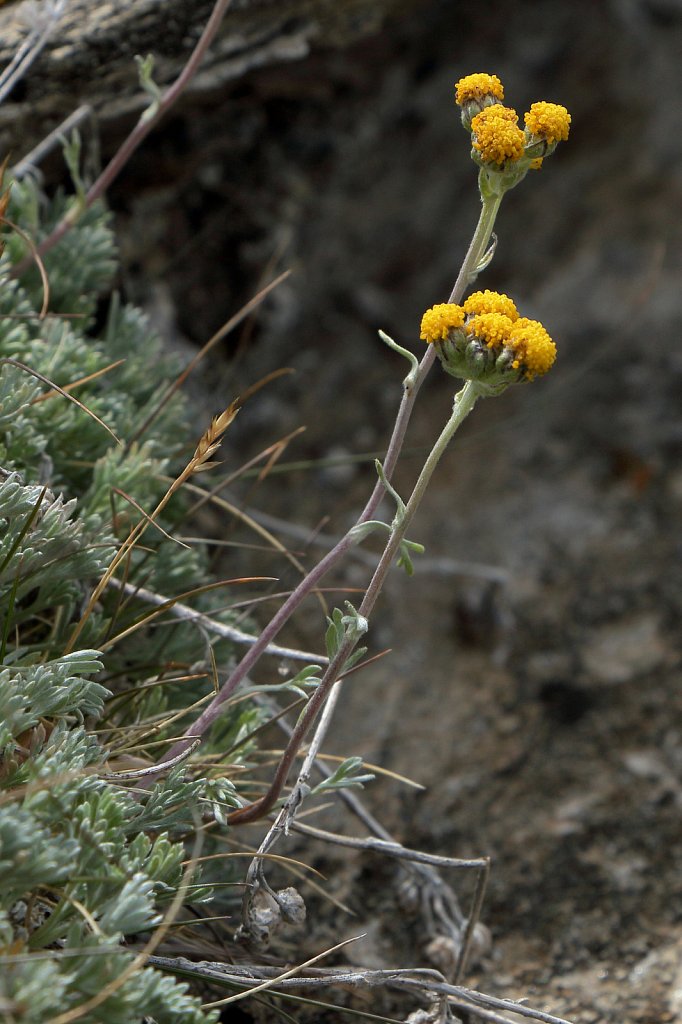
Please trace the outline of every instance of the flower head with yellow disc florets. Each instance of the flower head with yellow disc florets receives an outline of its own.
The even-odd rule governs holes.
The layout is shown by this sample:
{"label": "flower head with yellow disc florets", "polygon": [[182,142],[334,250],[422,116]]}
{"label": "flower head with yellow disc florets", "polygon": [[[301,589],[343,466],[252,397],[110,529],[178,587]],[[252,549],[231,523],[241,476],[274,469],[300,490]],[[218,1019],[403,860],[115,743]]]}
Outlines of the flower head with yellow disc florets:
{"label": "flower head with yellow disc florets", "polygon": [[568,138],[570,127],[571,117],[566,108],[560,105],[541,101],[532,104],[530,110],[524,115],[526,146],[526,153],[531,158],[531,169],[538,169],[542,164],[545,157],[552,154],[560,141],[564,141]]}
{"label": "flower head with yellow disc florets", "polygon": [[428,343],[434,344],[443,368],[451,375],[462,379],[476,381],[482,389],[491,394],[504,390],[511,383],[532,379],[547,372],[553,364],[556,356],[556,346],[545,329],[539,322],[519,317],[515,304],[504,294],[486,290],[471,294],[461,306],[449,303],[440,304],[426,311],[421,322],[421,338]]}
{"label": "flower head with yellow disc florets", "polygon": [[496,165],[497,170],[519,161],[524,154],[525,135],[518,126],[518,116],[514,110],[498,103],[487,107],[474,117],[471,122],[473,158],[482,165]]}
{"label": "flower head with yellow disc florets", "polygon": [[462,115],[462,122],[465,128],[469,131],[472,118],[490,104],[501,103],[504,98],[504,88],[498,76],[485,73],[476,73],[461,78],[455,85],[455,102],[461,107]]}
{"label": "flower head with yellow disc florets", "polygon": [[532,104],[529,112],[524,115],[524,123],[532,140],[543,140],[550,146],[554,146],[560,141],[567,141],[570,129],[571,117],[566,108],[561,105],[542,101]]}

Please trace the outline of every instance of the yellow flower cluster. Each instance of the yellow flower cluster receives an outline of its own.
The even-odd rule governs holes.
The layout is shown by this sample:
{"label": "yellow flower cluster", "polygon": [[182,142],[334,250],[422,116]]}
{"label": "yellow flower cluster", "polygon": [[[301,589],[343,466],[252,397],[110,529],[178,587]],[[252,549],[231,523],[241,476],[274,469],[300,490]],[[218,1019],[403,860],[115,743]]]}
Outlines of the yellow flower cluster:
{"label": "yellow flower cluster", "polygon": [[472,158],[489,174],[495,177],[497,188],[503,191],[517,184],[525,175],[529,168],[538,169],[542,164],[543,158],[551,154],[558,143],[568,138],[571,118],[566,108],[558,104],[541,101],[532,104],[530,110],[524,115],[525,131],[519,128],[517,111],[503,105],[504,91],[501,81],[497,76],[484,73],[467,75],[456,83],[456,102],[462,109],[462,124],[472,135]]}
{"label": "yellow flower cluster", "polygon": [[501,383],[522,379],[530,380],[547,372],[555,362],[556,346],[540,322],[520,317],[513,300],[501,293],[487,290],[472,293],[461,306],[450,303],[439,304],[426,311],[422,319],[420,337],[428,343],[435,343],[444,366],[452,375],[484,381],[488,379]]}
{"label": "yellow flower cluster", "polygon": [[428,343],[446,340],[451,330],[456,330],[463,325],[465,316],[464,310],[460,306],[450,303],[443,303],[434,306],[425,312],[422,318],[420,338]]}
{"label": "yellow flower cluster", "polygon": [[507,161],[516,162],[523,156],[526,139],[524,133],[518,126],[518,116],[514,110],[498,103],[486,107],[472,119],[471,124],[473,149],[479,152],[481,159],[488,164],[504,165]]}
{"label": "yellow flower cluster", "polygon": [[540,101],[532,104],[529,112],[524,115],[524,120],[526,127],[531,135],[542,139],[550,144],[567,140],[569,133],[571,117],[567,110],[564,106],[543,101]]}
{"label": "yellow flower cluster", "polygon": [[462,78],[455,84],[456,96],[456,102],[460,107],[470,102],[481,102],[488,98],[501,102],[504,98],[504,91],[502,83],[497,76],[484,73],[475,73]]}

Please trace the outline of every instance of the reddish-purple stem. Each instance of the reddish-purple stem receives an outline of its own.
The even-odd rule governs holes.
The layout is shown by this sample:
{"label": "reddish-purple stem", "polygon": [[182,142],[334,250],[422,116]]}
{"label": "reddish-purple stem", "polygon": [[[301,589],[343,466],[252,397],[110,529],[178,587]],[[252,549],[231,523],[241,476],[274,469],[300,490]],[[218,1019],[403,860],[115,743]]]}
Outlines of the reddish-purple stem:
{"label": "reddish-purple stem", "polygon": [[[83,208],[88,209],[104,194],[127,163],[132,155],[180,96],[196,73],[207,51],[214,39],[225,14],[232,0],[216,0],[212,13],[193,51],[179,76],[162,95],[155,110],[147,117],[141,117],[133,129],[86,194]],[[73,215],[68,213],[38,247],[38,252],[41,256],[54,247],[75,223]],[[30,255],[13,268],[12,277],[19,277],[34,261]]]}
{"label": "reddish-purple stem", "polygon": [[[248,651],[223,685],[220,691],[198,718],[188,729],[184,737],[178,741],[164,757],[165,761],[183,752],[193,739],[202,735],[210,727],[220,714],[222,705],[233,693],[300,604],[314,589],[330,569],[338,562],[354,543],[349,531],[301,581],[263,630],[258,640]],[[384,462],[384,473],[390,478],[401,449],[416,395],[435,358],[433,347],[429,347],[421,362],[413,383],[405,388]],[[385,492],[382,482],[378,480],[369,499],[356,523],[360,524],[372,519]],[[141,788],[153,782],[154,776],[146,776],[141,784]],[[315,693],[308,704],[315,701]]]}
{"label": "reddish-purple stem", "polygon": [[[201,737],[220,715],[222,706],[243,680],[301,603],[313,590],[332,567],[338,562],[354,543],[350,530],[301,581],[263,630],[258,640],[240,661],[213,700],[164,757],[164,761],[181,754],[195,738]],[[434,346],[429,346],[412,379],[406,379],[402,398],[383,465],[385,477],[390,480],[402,447],[416,397],[436,357]],[[310,700],[306,711],[289,741],[268,793],[254,804],[233,812],[235,819],[247,820],[247,812],[259,806],[276,791],[278,795],[305,732],[329,691],[330,665],[325,673],[325,686],[320,685]],[[475,273],[483,248],[480,234],[484,215],[483,211],[479,223],[448,300],[453,303],[460,300]],[[385,492],[383,483],[378,480],[366,505],[355,525],[361,524],[373,518]],[[154,782],[155,775],[147,775],[139,788],[144,788]],[[261,810],[253,817],[260,817],[265,811]]]}

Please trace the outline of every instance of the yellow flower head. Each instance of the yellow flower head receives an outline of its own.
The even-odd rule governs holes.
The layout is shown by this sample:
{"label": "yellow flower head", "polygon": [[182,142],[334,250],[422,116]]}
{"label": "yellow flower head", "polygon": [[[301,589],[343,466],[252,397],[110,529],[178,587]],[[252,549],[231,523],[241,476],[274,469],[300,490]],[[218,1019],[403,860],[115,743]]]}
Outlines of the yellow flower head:
{"label": "yellow flower head", "polygon": [[513,352],[515,357],[512,363],[513,367],[522,371],[527,380],[532,380],[535,376],[545,374],[552,366],[556,357],[556,345],[540,322],[525,318],[520,318],[513,324],[506,343]]}
{"label": "yellow flower head", "polygon": [[532,104],[529,112],[524,115],[524,122],[529,133],[533,136],[541,139],[551,145],[568,139],[571,120],[571,116],[564,106],[543,101]]}
{"label": "yellow flower head", "polygon": [[422,318],[420,338],[428,343],[446,340],[451,331],[458,329],[464,324],[465,315],[462,306],[450,303],[442,303],[434,306],[425,312]]}
{"label": "yellow flower head", "polygon": [[421,321],[421,338],[435,345],[436,354],[444,370],[453,377],[476,382],[481,394],[497,395],[511,384],[530,380],[549,371],[556,358],[556,346],[541,323],[518,315],[514,302],[506,295],[489,290],[472,293],[461,306],[449,303],[437,305],[426,311]]}
{"label": "yellow flower head", "polygon": [[477,73],[463,77],[455,84],[456,96],[456,102],[460,107],[471,102],[482,104],[487,99],[492,99],[501,102],[504,98],[504,91],[501,81],[497,76],[484,73]]}
{"label": "yellow flower head", "polygon": [[518,116],[515,111],[500,104],[495,104],[486,107],[471,120],[471,128],[473,135],[473,149],[479,153],[481,160],[485,163],[501,166],[508,162],[516,162],[523,156],[526,139],[518,124]]}
{"label": "yellow flower head", "polygon": [[467,334],[483,342],[489,349],[498,350],[505,346],[515,322],[510,317],[500,312],[486,312],[474,316],[467,321],[466,328]]}
{"label": "yellow flower head", "polygon": [[513,300],[504,294],[489,290],[473,292],[464,302],[462,307],[467,315],[473,316],[485,313],[501,313],[513,321],[517,320],[519,315]]}

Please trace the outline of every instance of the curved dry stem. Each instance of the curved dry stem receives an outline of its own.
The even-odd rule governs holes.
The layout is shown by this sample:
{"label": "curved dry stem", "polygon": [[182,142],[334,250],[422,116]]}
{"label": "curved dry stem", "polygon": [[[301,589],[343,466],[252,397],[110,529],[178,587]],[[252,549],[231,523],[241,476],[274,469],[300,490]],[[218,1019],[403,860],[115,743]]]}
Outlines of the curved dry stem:
{"label": "curved dry stem", "polygon": [[85,405],[54,382],[36,370],[20,361],[10,357],[5,357],[0,360],[0,366],[4,364],[12,365],[34,377],[38,380],[45,384],[55,392],[74,404],[89,416],[104,429],[106,430],[117,444],[122,445],[121,441],[110,427]]}
{"label": "curved dry stem", "polygon": [[[154,110],[145,112],[109,163],[90,188],[82,201],[73,206],[40,245],[38,249],[41,256],[52,249],[70,229],[84,210],[89,208],[101,198],[125,166],[132,155],[184,92],[197,71],[217,33],[221,22],[232,0],[216,0],[212,13],[191,55],[177,79],[161,96]],[[23,259],[12,271],[12,277],[22,276],[30,264],[30,259]]]}
{"label": "curved dry stem", "polygon": [[[400,520],[393,525],[390,536],[358,610],[359,617],[369,618],[373,610],[396,554],[421,501],[434,471],[451,438],[474,406],[480,394],[473,382],[467,382],[456,397],[452,414],[436,442],[424,465]],[[299,748],[310,727],[335,687],[339,675],[358,642],[358,636],[349,634],[333,658],[295,727],[286,749],[275,771],[271,785],[259,800],[230,814],[227,821],[231,824],[245,824],[258,819],[271,811],[280,796]],[[299,783],[295,786],[284,810],[282,821],[278,820],[273,828],[286,829],[301,800],[311,759],[306,757]],[[324,714],[321,724],[321,736],[316,735],[312,745],[316,751],[332,716]]]}
{"label": "curved dry stem", "polygon": [[[262,631],[259,640],[240,661],[215,697],[187,732],[187,736],[173,746],[166,756],[175,757],[194,737],[203,735],[220,715],[222,706],[244,679],[298,607],[318,585],[325,575],[354,546],[353,529],[374,518],[385,492],[383,482],[378,479],[367,503],[354,525],[293,590],[290,596]],[[404,381],[403,394],[383,464],[384,479],[390,480],[403,445],[406,432],[417,395],[436,358],[434,346],[428,346],[416,373],[412,371]],[[490,239],[501,198],[483,200],[478,223],[449,300],[458,301],[475,276]],[[319,710],[344,662],[334,659],[333,679],[329,667],[328,676],[333,682],[323,690],[321,686],[312,697],[305,715],[306,731]],[[276,773],[277,799],[305,732],[296,729],[291,739],[292,753],[288,748]],[[234,823],[252,820],[265,814],[275,803],[264,799],[258,802],[260,813],[246,818],[247,807],[235,813]]]}

